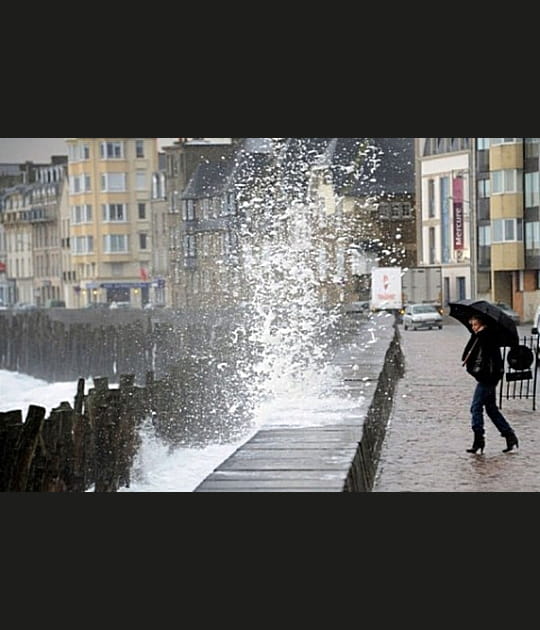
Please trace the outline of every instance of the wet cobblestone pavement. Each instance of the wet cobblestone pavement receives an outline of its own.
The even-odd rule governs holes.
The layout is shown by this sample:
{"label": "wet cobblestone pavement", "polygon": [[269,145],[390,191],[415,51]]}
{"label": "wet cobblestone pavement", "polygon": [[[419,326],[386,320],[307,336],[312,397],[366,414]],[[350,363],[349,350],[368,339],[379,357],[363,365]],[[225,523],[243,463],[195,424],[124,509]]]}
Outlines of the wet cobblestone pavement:
{"label": "wet cobblestone pavement", "polygon": [[[458,323],[445,323],[443,330],[405,331],[399,327],[405,360],[405,374],[398,384],[393,412],[387,430],[372,492],[540,492],[540,424],[539,399],[534,412],[532,399],[503,399],[501,410],[514,429],[519,439],[519,448],[509,453],[501,452],[506,444],[489,418],[485,417],[486,447],[483,454],[470,454],[465,451],[472,445],[473,435],[470,425],[469,409],[475,382],[461,366],[460,357],[469,335],[465,327]],[[530,325],[519,328],[520,335],[530,335]]]}

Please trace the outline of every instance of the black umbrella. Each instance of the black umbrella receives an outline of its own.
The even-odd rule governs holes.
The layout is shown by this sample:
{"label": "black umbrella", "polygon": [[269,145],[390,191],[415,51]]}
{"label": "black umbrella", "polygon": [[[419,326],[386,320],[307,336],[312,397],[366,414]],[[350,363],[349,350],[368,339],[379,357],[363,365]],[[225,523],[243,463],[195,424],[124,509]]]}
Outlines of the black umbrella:
{"label": "black umbrella", "polygon": [[458,301],[448,303],[450,310],[449,315],[464,324],[469,331],[472,332],[472,328],[468,321],[471,317],[476,315],[482,317],[494,334],[499,346],[504,347],[513,347],[519,345],[519,335],[514,321],[498,307],[491,303],[484,300],[475,300],[465,299]]}

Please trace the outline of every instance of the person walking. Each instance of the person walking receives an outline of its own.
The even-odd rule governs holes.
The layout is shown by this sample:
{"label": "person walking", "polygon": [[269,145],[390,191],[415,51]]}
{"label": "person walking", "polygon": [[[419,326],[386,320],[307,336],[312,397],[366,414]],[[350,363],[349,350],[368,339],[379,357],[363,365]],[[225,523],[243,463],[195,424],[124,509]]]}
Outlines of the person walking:
{"label": "person walking", "polygon": [[471,425],[474,435],[473,446],[466,452],[475,453],[479,450],[482,454],[485,447],[483,410],[506,440],[506,447],[502,452],[510,452],[515,447],[519,447],[518,439],[514,431],[499,409],[496,402],[496,387],[504,372],[504,367],[499,347],[492,335],[488,322],[479,315],[474,315],[468,320],[472,330],[471,336],[465,347],[462,356],[462,365],[466,367],[467,372],[473,376],[477,382],[473,395],[470,411],[471,415]]}

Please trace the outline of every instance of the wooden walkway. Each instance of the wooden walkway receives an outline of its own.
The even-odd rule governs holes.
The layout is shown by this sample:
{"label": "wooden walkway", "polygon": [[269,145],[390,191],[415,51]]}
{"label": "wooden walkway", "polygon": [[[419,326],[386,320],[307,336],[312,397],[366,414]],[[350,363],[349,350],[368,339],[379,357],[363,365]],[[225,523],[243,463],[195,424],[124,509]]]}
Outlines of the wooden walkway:
{"label": "wooden walkway", "polygon": [[[372,477],[376,463],[369,460],[373,438],[364,441],[365,423],[369,410],[373,408],[373,400],[387,356],[387,352],[396,335],[392,316],[383,316],[370,321],[351,318],[351,330],[343,346],[337,349],[333,362],[341,368],[342,379],[338,389],[344,397],[352,396],[355,401],[362,396],[366,398],[355,415],[348,412],[342,422],[312,427],[273,427],[262,429],[227,459],[193,491],[196,492],[338,492],[351,491],[351,485],[359,485],[358,477]],[[381,418],[381,424],[386,425],[386,418]]]}

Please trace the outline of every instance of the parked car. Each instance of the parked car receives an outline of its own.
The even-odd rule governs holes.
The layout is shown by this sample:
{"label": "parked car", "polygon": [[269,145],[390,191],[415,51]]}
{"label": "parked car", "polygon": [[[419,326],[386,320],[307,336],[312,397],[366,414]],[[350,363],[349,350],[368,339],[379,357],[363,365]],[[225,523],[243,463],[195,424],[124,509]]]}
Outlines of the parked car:
{"label": "parked car", "polygon": [[362,301],[356,301],[344,304],[344,311],[348,313],[370,313],[370,300],[364,300]]}
{"label": "parked car", "polygon": [[109,309],[109,303],[105,302],[90,302],[84,306],[85,309],[100,310]]}
{"label": "parked car", "polygon": [[405,307],[402,318],[404,329],[406,331],[410,327],[414,330],[422,328],[429,328],[427,329],[437,328],[441,330],[443,326],[443,318],[438,308],[432,304],[410,304]]}
{"label": "parked car", "polygon": [[64,308],[67,306],[66,305],[65,301],[61,300],[51,299],[46,302],[46,308]]}
{"label": "parked car", "polygon": [[132,308],[132,304],[130,302],[126,301],[112,301],[109,308],[113,310],[118,309],[128,309]]}
{"label": "parked car", "polygon": [[493,302],[494,306],[495,305],[499,308],[512,319],[517,327],[520,323],[520,317],[518,313],[508,305],[504,302],[497,301],[499,302]]}
{"label": "parked car", "polygon": [[149,302],[144,305],[143,309],[146,310],[150,310],[163,309],[167,308],[167,305],[162,303],[155,303]]}
{"label": "parked car", "polygon": [[14,310],[19,310],[23,311],[36,310],[38,307],[36,305],[29,303],[23,302],[19,302],[14,305]]}

